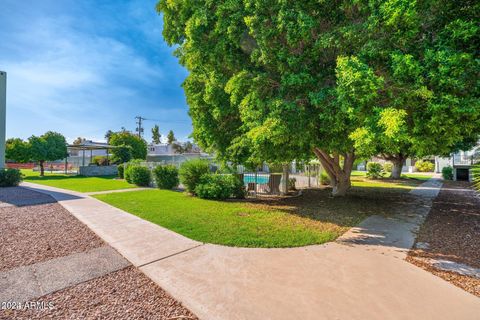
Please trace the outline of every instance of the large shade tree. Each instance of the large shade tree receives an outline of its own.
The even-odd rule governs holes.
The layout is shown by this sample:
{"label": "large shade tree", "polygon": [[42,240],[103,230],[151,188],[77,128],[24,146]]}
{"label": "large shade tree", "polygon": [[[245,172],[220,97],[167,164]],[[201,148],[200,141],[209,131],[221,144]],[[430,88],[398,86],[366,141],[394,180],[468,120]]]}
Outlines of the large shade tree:
{"label": "large shade tree", "polygon": [[365,157],[380,153],[387,157],[447,153],[476,134],[478,127],[478,29],[476,22],[479,5],[472,1],[409,1],[403,0],[375,1],[313,1],[246,0],[212,1],[161,0],[156,7],[164,16],[164,37],[169,44],[178,46],[176,53],[180,61],[189,71],[184,87],[194,127],[193,136],[201,147],[231,161],[257,163],[261,161],[282,162],[298,159],[309,159],[315,154],[332,180],[333,195],[344,195],[350,186],[350,174],[356,156]]}

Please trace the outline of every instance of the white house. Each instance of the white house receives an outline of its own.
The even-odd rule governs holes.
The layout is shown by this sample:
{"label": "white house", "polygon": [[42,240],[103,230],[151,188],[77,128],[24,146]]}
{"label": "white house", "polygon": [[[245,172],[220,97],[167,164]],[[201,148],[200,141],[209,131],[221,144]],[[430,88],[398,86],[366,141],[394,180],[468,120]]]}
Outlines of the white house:
{"label": "white house", "polygon": [[472,172],[472,167],[476,164],[480,164],[480,141],[475,147],[470,150],[466,151],[460,151],[454,154],[449,158],[435,157],[435,172],[441,172],[444,167],[451,166],[453,169],[453,174],[454,180],[473,181]]}

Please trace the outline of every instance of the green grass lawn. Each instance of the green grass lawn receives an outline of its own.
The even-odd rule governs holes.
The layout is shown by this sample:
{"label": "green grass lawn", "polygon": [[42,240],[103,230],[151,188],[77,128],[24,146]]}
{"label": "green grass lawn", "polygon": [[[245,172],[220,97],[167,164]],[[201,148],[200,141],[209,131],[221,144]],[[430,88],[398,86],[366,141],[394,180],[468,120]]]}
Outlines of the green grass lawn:
{"label": "green grass lawn", "polygon": [[103,191],[123,189],[131,188],[135,188],[136,186],[128,183],[123,180],[116,179],[116,176],[88,177],[73,175],[68,175],[56,173],[49,173],[45,171],[45,177],[40,177],[39,173],[32,170],[22,169],[21,171],[24,175],[24,181],[55,187],[81,192],[88,192]]}
{"label": "green grass lawn", "polygon": [[[302,196],[294,198],[241,201],[216,201],[199,199],[180,192],[161,190],[152,190],[94,195],[100,200],[192,239],[208,243],[245,247],[290,247],[326,243],[335,239],[370,215],[374,214],[387,215],[391,212],[392,206],[399,205],[404,201],[411,201],[407,191],[414,187],[415,183],[405,186],[387,181],[364,182],[357,180],[348,196],[344,198],[331,198],[329,188],[305,190]],[[368,182],[372,185],[365,186]]]}
{"label": "green grass lawn", "polygon": [[332,228],[325,228],[317,221],[296,216],[284,211],[250,205],[243,202],[216,201],[199,199],[179,192],[163,190],[147,190],[135,192],[95,195],[96,198],[152,222],[174,231],[192,239],[204,242],[233,246],[250,247],[288,247],[327,242],[332,240],[339,236],[339,230]]}

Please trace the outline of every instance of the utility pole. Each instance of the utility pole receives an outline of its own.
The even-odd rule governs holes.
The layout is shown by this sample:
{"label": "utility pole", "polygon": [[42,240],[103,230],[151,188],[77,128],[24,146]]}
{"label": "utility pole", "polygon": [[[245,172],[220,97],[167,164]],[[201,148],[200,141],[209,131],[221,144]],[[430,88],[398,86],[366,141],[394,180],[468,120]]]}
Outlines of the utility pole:
{"label": "utility pole", "polygon": [[6,82],[7,76],[6,72],[0,71],[0,167],[2,170],[5,166],[5,150],[6,144],[5,140],[6,138]]}
{"label": "utility pole", "polygon": [[144,133],[144,128],[142,126],[142,121],[147,119],[140,116],[136,116],[135,119],[137,119],[136,124],[137,124],[136,131],[139,137],[142,137],[143,131]]}

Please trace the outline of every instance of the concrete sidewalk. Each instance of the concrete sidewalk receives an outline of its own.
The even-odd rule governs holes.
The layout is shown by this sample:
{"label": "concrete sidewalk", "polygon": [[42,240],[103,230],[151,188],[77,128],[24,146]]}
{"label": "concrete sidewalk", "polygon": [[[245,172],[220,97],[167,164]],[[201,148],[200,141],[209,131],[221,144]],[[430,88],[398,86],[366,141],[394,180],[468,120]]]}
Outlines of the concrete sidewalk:
{"label": "concrete sidewalk", "polygon": [[480,299],[425,271],[403,260],[414,239],[414,232],[428,212],[431,201],[438,193],[441,183],[438,179],[431,179],[412,192],[418,196],[420,205],[413,212],[397,213],[393,218],[371,217],[333,243],[297,248],[275,249],[260,249],[234,248],[201,243],[191,240],[85,195],[54,188],[26,183],[23,185],[52,195],[65,207],[152,279],[201,318],[206,319],[476,319],[480,313]]}

